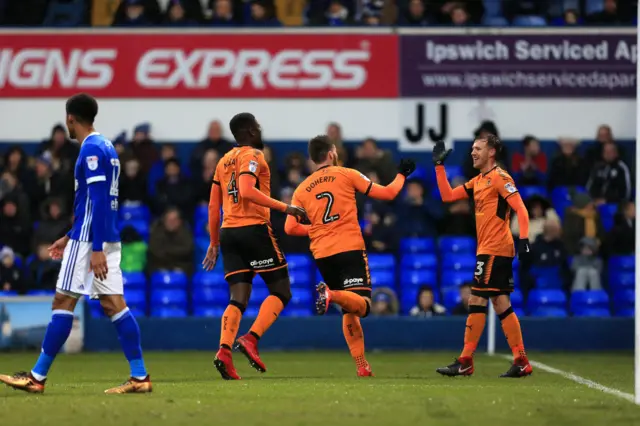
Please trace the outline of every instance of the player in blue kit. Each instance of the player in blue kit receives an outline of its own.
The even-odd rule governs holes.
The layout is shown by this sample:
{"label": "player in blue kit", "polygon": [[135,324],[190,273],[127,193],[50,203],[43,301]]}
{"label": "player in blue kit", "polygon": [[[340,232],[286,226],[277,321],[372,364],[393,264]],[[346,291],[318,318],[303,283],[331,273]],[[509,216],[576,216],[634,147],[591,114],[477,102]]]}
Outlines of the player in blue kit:
{"label": "player in blue kit", "polygon": [[52,308],[52,318],[46,331],[40,356],[30,373],[23,372],[12,375],[0,375],[0,381],[11,387],[31,393],[43,393],[48,372],[56,356],[66,341],[71,331],[75,308],[79,297],[86,295],[99,299],[105,314],[110,317],[116,329],[125,355],[130,365],[130,378],[122,385],[106,390],[106,394],[139,393],[151,392],[152,385],[143,360],[139,327],[123,298],[123,279],[120,267],[121,247],[118,225],[118,195],[120,168],[118,156],[111,142],[94,130],[93,123],[98,111],[97,100],[86,94],[79,94],[70,98],[66,104],[67,126],[71,137],[78,140],[81,145],[80,154],[75,166],[75,188],[74,217],[72,229],[49,248],[50,257],[62,261]]}

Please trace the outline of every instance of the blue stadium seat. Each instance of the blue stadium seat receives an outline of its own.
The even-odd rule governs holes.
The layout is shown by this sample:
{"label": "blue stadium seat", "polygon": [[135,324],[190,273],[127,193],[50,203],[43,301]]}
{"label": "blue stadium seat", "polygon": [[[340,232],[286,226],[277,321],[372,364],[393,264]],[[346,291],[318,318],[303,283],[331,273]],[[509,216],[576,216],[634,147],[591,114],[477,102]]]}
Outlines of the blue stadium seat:
{"label": "blue stadium seat", "polygon": [[198,317],[221,318],[226,308],[224,307],[202,306],[194,306],[194,316]]}
{"label": "blue stadium seat", "polygon": [[312,264],[312,260],[310,256],[302,254],[287,254],[286,258],[288,265],[290,271],[301,270],[307,271],[311,268]]}
{"label": "blue stadium seat", "polygon": [[428,170],[423,167],[417,166],[415,170],[411,175],[411,180],[419,180],[424,183],[431,182],[435,182],[435,173],[432,169]]}
{"label": "blue stadium seat", "polygon": [[548,194],[547,189],[543,186],[536,186],[525,185],[518,187],[520,193],[523,200],[526,200],[534,196],[540,196],[544,198],[548,198]]}
{"label": "blue stadium seat", "polygon": [[136,306],[128,306],[131,314],[136,318],[139,318],[146,317],[146,310],[144,309],[142,309]]}
{"label": "blue stadium seat", "polygon": [[85,4],[84,0],[68,0],[64,1],[60,0],[54,0],[49,3],[43,24],[46,27],[75,27],[82,26],[83,18],[85,14]]}
{"label": "blue stadium seat", "polygon": [[258,315],[259,311],[259,307],[255,307],[249,306],[245,311],[243,315],[243,318],[256,318]]}
{"label": "blue stadium seat", "polygon": [[19,294],[15,291],[0,291],[0,297],[11,297],[16,296]]}
{"label": "blue stadium seat", "polygon": [[269,292],[267,288],[263,287],[255,287],[255,285],[252,289],[251,295],[249,300],[249,304],[253,306],[257,306],[261,305],[264,300],[269,296]]}
{"label": "blue stadium seat", "polygon": [[403,270],[406,269],[417,270],[426,269],[435,270],[438,264],[437,257],[433,254],[407,254],[402,257],[401,262],[401,266]]}
{"label": "blue stadium seat", "polygon": [[311,289],[306,289],[292,288],[292,297],[290,303],[287,307],[299,308],[303,308],[303,309],[312,307],[313,299],[312,293]]}
{"label": "blue stadium seat", "polygon": [[446,308],[450,311],[457,305],[461,302],[460,295],[458,289],[451,288],[443,291],[443,303]]}
{"label": "blue stadium seat", "polygon": [[150,213],[148,207],[142,204],[126,204],[126,203],[119,206],[119,212],[120,220],[124,221],[139,220],[143,221],[148,222],[150,218]]}
{"label": "blue stadium seat", "polygon": [[618,204],[603,204],[598,207],[599,214],[605,231],[609,231],[613,228],[614,222],[614,217],[618,209]]}
{"label": "blue stadium seat", "polygon": [[629,255],[627,256],[611,256],[609,259],[608,264],[608,268],[620,271],[635,271],[635,255]]}
{"label": "blue stadium seat", "polygon": [[442,289],[454,287],[458,287],[466,282],[473,280],[473,274],[471,274],[467,271],[443,271],[441,278],[440,286]]}
{"label": "blue stadium seat", "polygon": [[132,307],[132,306],[145,311],[147,304],[147,296],[145,290],[133,289],[125,289],[125,297],[127,304],[127,306]]}
{"label": "blue stadium seat", "polygon": [[573,312],[574,316],[579,317],[610,317],[611,315],[609,309],[603,308],[598,308],[582,307]]}
{"label": "blue stadium seat", "polygon": [[513,308],[514,312],[518,317],[518,318],[522,318],[526,316],[527,316],[525,310],[522,308]]}
{"label": "blue stadium seat", "polygon": [[229,299],[229,290],[226,288],[222,288],[200,287],[193,290],[192,298],[194,306],[206,306],[217,305],[219,306],[228,304]]}
{"label": "blue stadium seat", "polygon": [[186,288],[188,283],[188,279],[187,275],[183,272],[171,271],[160,271],[152,274],[151,279],[151,284],[152,288]]}
{"label": "blue stadium seat", "polygon": [[472,274],[476,267],[476,258],[475,254],[467,253],[463,253],[453,256],[444,256],[442,260],[441,265],[442,270],[464,271]]}
{"label": "blue stadium seat", "polygon": [[145,274],[142,272],[122,272],[125,290],[132,289],[146,289],[147,280]]}
{"label": "blue stadium seat", "polygon": [[182,290],[174,289],[158,289],[152,291],[151,296],[151,303],[153,309],[160,307],[175,307],[183,309],[186,309],[187,303],[187,296],[186,291]]}
{"label": "blue stadium seat", "polygon": [[208,205],[198,205],[195,209],[194,218],[194,222],[196,223],[204,221],[208,222],[208,216],[209,214],[208,209]]}
{"label": "blue stadium seat", "polygon": [[287,307],[286,309],[282,311],[281,316],[290,317],[302,318],[303,317],[310,317],[314,315],[314,311],[309,307],[310,308],[305,308],[299,307],[291,308]]}
{"label": "blue stadium seat", "polygon": [[635,310],[632,308],[626,308],[622,309],[616,309],[615,312],[615,316],[619,317],[630,318],[634,318],[635,316]]}
{"label": "blue stadium seat", "polygon": [[416,271],[404,270],[401,273],[401,281],[399,287],[403,288],[412,287],[417,287],[423,285],[428,285],[433,287],[434,289],[437,288],[437,272],[430,270],[420,270]]}
{"label": "blue stadium seat", "polygon": [[585,12],[587,15],[602,11],[604,2],[603,0],[586,0],[585,8]]}
{"label": "blue stadium seat", "polygon": [[156,307],[152,309],[151,314],[152,317],[163,318],[180,318],[187,317],[187,310],[184,308],[172,307],[166,308],[168,307]]}
{"label": "blue stadium seat", "polygon": [[541,27],[547,25],[546,19],[542,16],[534,15],[529,15],[527,16],[516,16],[513,20],[512,24],[515,26],[528,27]]}
{"label": "blue stadium seat", "polygon": [[562,279],[561,272],[559,267],[532,267],[530,273],[535,279],[535,289],[561,289],[563,285]]}
{"label": "blue stadium seat", "polygon": [[626,289],[630,289],[635,287],[635,272],[625,271],[620,271],[610,268],[609,269],[609,285],[610,289],[614,290]]}
{"label": "blue stadium seat", "polygon": [[[503,17],[499,16],[484,16],[482,22],[484,26],[493,27],[507,27],[510,25],[509,24],[508,20]],[[492,0],[491,3],[498,3],[494,0]]]}
{"label": "blue stadium seat", "polygon": [[588,291],[576,291],[571,294],[570,306],[573,313],[586,308],[592,309],[601,308],[609,310],[609,295],[603,290],[590,290]]}
{"label": "blue stadium seat", "polygon": [[104,312],[100,304],[100,300],[87,300],[88,308],[89,306],[89,311],[92,317],[100,318],[105,316]]}
{"label": "blue stadium seat", "polygon": [[475,253],[476,249],[476,243],[475,239],[471,237],[451,236],[446,236],[439,239],[439,247],[443,254],[446,255],[452,253]]}
{"label": "blue stadium seat", "polygon": [[435,253],[435,239],[431,238],[415,237],[405,238],[401,240],[400,248],[402,253]]}
{"label": "blue stadium seat", "polygon": [[370,270],[391,270],[395,269],[395,264],[396,264],[394,256],[390,254],[368,254],[368,261]]}
{"label": "blue stadium seat", "polygon": [[55,290],[29,290],[27,293],[28,296],[54,296],[56,292]]}
{"label": "blue stadium seat", "polygon": [[120,228],[123,229],[128,226],[129,226],[136,230],[145,241],[149,241],[149,235],[150,229],[148,221],[140,219],[141,220],[123,220],[121,223]]}
{"label": "blue stadium seat", "polygon": [[502,8],[502,4],[500,1],[492,0],[483,0],[485,11],[485,16],[492,17],[503,17]]}
{"label": "blue stadium seat", "polygon": [[541,290],[543,289],[535,289],[530,292],[528,299],[528,307],[530,311],[534,311],[540,307],[553,307],[566,309],[567,299],[563,291],[555,289]]}
{"label": "blue stadium seat", "polygon": [[553,189],[551,193],[551,203],[554,207],[560,217],[564,218],[566,208],[572,205],[572,192],[583,193],[587,190],[583,187],[574,187],[560,186]]}
{"label": "blue stadium seat", "polygon": [[395,273],[390,271],[382,270],[371,270],[371,277],[372,285],[376,287],[384,286],[389,287],[395,287],[396,282]]}
{"label": "blue stadium seat", "polygon": [[303,288],[307,289],[311,287],[312,283],[311,274],[308,267],[304,269],[292,270],[289,274],[292,287]]}
{"label": "blue stadium seat", "polygon": [[316,284],[324,280],[324,277],[323,279],[322,275],[319,270],[316,270],[315,279],[316,277]]}
{"label": "blue stadium seat", "polygon": [[633,309],[635,304],[635,290],[631,289],[624,290],[619,290],[613,293],[613,304],[616,311],[628,309]]}
{"label": "blue stadium seat", "polygon": [[511,303],[514,309],[519,308],[523,308],[524,300],[522,293],[518,290],[514,290],[511,294],[510,297]]}
{"label": "blue stadium seat", "polygon": [[193,275],[193,284],[194,288],[209,287],[226,287],[226,283],[223,272],[213,271],[208,272],[204,271],[200,271]]}
{"label": "blue stadium seat", "polygon": [[541,306],[531,311],[530,315],[534,317],[559,317],[563,318],[568,316],[566,309],[559,307],[551,307]]}

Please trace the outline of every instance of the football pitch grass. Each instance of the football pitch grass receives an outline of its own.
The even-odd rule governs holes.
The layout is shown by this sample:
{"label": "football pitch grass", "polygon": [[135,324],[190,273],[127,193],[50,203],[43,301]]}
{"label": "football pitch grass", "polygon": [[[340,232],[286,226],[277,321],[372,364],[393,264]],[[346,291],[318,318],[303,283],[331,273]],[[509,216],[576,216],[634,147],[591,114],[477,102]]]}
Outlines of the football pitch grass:
{"label": "football pitch grass", "polygon": [[[582,385],[558,375],[535,369],[533,376],[522,379],[499,379],[498,375],[507,370],[511,362],[501,357],[476,356],[476,372],[472,378],[446,378],[435,374],[435,368],[450,363],[455,353],[373,353],[368,356],[376,378],[357,378],[352,360],[346,351],[340,352],[262,353],[268,372],[263,374],[256,373],[241,354],[234,354],[235,364],[243,381],[223,381],[212,365],[213,354],[202,352],[146,353],[147,363],[154,385],[154,393],[141,395],[104,395],[103,391],[125,380],[129,369],[122,354],[94,354],[62,355],[55,362],[44,395],[29,395],[4,387],[0,388],[0,417],[2,425],[65,425],[114,426],[158,424],[193,425],[206,424],[243,425],[405,425],[410,424],[496,426],[512,424],[523,425],[640,425],[640,408],[626,400]],[[627,393],[633,393],[633,355],[629,353],[602,354],[580,353],[573,354],[533,353],[531,359]],[[37,354],[0,354],[0,373],[9,373],[30,368]]]}

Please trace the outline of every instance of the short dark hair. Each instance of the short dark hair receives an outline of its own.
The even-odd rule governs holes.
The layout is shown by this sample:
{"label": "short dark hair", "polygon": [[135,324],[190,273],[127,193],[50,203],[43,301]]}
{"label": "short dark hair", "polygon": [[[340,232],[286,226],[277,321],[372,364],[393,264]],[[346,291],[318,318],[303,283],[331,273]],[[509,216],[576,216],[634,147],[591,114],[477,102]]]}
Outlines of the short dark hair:
{"label": "short dark hair", "polygon": [[528,147],[530,143],[534,141],[538,141],[538,140],[535,136],[531,135],[526,135],[523,139],[523,141],[522,142],[524,147]]}
{"label": "short dark hair", "polygon": [[314,163],[318,164],[324,162],[327,158],[328,153],[331,151],[334,145],[333,143],[327,135],[318,135],[310,140],[308,144],[308,150],[309,156]]}
{"label": "short dark hair", "polygon": [[238,113],[231,119],[229,124],[231,132],[236,140],[242,138],[241,134],[247,132],[252,129],[255,125],[256,120],[254,115],[250,113]]}
{"label": "short dark hair", "polygon": [[488,134],[487,136],[482,138],[477,138],[480,140],[486,140],[487,144],[490,148],[494,148],[496,151],[496,157],[501,152],[502,148],[502,143],[501,141],[496,135],[492,134]]}
{"label": "short dark hair", "polygon": [[74,116],[77,121],[84,124],[92,125],[98,113],[98,104],[95,98],[85,93],[80,93],[69,98],[66,103],[66,114]]}

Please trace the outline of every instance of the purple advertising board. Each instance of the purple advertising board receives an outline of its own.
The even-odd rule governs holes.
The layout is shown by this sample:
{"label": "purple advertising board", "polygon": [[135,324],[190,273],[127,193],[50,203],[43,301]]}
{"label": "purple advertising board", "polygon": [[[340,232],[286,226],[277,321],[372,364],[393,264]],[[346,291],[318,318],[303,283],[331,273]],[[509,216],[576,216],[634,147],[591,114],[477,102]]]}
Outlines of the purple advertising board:
{"label": "purple advertising board", "polygon": [[503,35],[404,35],[400,37],[400,77],[401,97],[588,97],[611,98],[635,98],[637,50],[636,35],[606,35],[552,34],[543,34]]}

